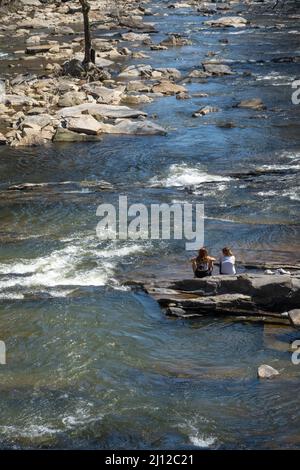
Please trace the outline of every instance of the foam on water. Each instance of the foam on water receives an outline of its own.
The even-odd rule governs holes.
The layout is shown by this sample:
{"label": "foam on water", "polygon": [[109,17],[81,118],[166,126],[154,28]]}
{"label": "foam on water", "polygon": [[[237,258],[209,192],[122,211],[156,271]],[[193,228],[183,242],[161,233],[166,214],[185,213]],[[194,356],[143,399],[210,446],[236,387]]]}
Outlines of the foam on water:
{"label": "foam on water", "polygon": [[[105,246],[95,237],[88,237],[82,240],[79,238],[74,237],[72,242],[59,250],[55,250],[48,255],[29,260],[25,259],[20,259],[15,262],[6,262],[0,264],[0,298],[21,298],[21,294],[7,293],[3,290],[16,287],[31,288],[43,287],[50,288],[62,286],[102,286],[107,284],[109,279],[113,279],[113,275],[118,263],[126,257],[145,250],[144,244],[122,242],[118,241],[113,241]],[[52,297],[65,296],[72,291],[69,290],[55,290],[49,293]],[[82,268],[80,264],[92,261],[95,265]]]}
{"label": "foam on water", "polygon": [[216,439],[213,437],[205,437],[198,434],[189,436],[189,439],[192,444],[196,446],[201,448],[205,448],[209,447],[215,443]]}
{"label": "foam on water", "polygon": [[174,164],[169,167],[168,176],[161,178],[156,176],[150,180],[151,186],[172,187],[185,187],[192,186],[196,187],[204,183],[217,182],[225,182],[230,180],[230,178],[225,176],[209,174],[205,170],[195,167],[190,167],[185,164]]}

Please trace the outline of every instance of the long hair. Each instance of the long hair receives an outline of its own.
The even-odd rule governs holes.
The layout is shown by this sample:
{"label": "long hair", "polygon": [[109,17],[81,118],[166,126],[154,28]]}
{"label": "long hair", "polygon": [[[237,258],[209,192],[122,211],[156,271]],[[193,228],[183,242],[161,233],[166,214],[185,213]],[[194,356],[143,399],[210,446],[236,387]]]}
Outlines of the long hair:
{"label": "long hair", "polygon": [[230,248],[228,247],[224,247],[222,250],[224,256],[233,256],[233,254]]}
{"label": "long hair", "polygon": [[197,260],[197,261],[202,262],[206,262],[208,257],[208,252],[206,248],[202,247],[203,248],[200,248],[198,253]]}

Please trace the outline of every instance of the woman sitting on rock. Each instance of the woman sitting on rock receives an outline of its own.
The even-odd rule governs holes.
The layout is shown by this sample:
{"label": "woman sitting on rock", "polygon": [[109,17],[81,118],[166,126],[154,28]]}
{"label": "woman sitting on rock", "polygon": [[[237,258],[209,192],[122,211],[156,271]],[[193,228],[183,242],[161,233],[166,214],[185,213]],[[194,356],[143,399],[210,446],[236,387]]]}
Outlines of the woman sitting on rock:
{"label": "woman sitting on rock", "polygon": [[192,259],[192,265],[195,277],[200,278],[201,278],[212,275],[213,267],[213,263],[215,260],[215,258],[209,256],[207,251],[204,247],[200,249],[197,257]]}
{"label": "woman sitting on rock", "polygon": [[230,275],[234,275],[236,274],[235,263],[235,257],[232,252],[230,248],[226,247],[224,247],[222,251],[222,255],[220,259],[220,274]]}

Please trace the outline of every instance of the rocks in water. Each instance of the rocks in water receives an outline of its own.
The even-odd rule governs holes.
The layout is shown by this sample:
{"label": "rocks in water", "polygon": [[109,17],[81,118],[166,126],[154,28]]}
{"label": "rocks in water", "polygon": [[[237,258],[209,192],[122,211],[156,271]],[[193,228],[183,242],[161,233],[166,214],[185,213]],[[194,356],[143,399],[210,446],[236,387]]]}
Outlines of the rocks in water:
{"label": "rocks in water", "polygon": [[258,374],[258,378],[265,379],[265,378],[268,379],[272,378],[280,374],[279,373],[275,368],[274,368],[266,364],[262,364],[264,365],[259,366],[257,374]]}
{"label": "rocks in water", "polygon": [[194,70],[189,73],[189,77],[192,78],[200,79],[204,79],[211,76],[211,74],[202,70]]}
{"label": "rocks in water", "polygon": [[166,135],[167,133],[165,129],[158,125],[150,121],[146,120],[140,121],[136,121],[122,120],[121,122],[117,123],[115,127],[116,127],[120,134],[148,135]]}
{"label": "rocks in water", "polygon": [[259,316],[270,316],[276,318],[278,321],[286,323],[288,320],[280,315],[287,310],[297,309],[300,304],[300,275],[285,275],[243,274],[235,276],[213,276],[209,278],[197,279],[186,279],[177,281],[161,282],[159,286],[153,284],[146,287],[146,291],[153,296],[166,308],[170,304],[183,309],[189,314],[191,308],[195,315],[205,312],[209,314],[210,310],[206,307],[209,305],[215,310],[221,313],[223,311],[228,314],[230,312],[235,315],[239,313],[245,314],[245,312],[249,306],[249,315],[254,313]]}
{"label": "rocks in water", "polygon": [[[178,69],[174,68],[157,68],[159,69],[155,69],[155,72],[160,74],[161,77],[165,79],[172,80],[180,80],[181,78],[181,73]],[[153,77],[153,72],[152,75]]]}
{"label": "rocks in water", "polygon": [[[226,313],[233,314],[237,312],[239,314],[243,313],[254,314],[257,310],[250,296],[242,294],[220,294],[220,295],[200,297],[198,298],[183,299],[177,300],[175,294],[174,299],[168,297],[168,302],[172,303],[174,300],[176,306],[183,310],[184,314],[181,312],[181,316],[187,315],[192,316],[207,313],[213,314],[219,313],[223,314]],[[162,306],[164,304],[164,300],[162,297],[159,302]],[[168,309],[166,313],[170,313]]]}
{"label": "rocks in water", "polygon": [[63,108],[57,112],[57,116],[60,117],[77,116],[83,113],[89,114],[95,116],[99,116],[101,120],[101,118],[136,118],[140,116],[146,116],[147,114],[141,110],[137,110],[124,106],[116,106],[103,104],[93,103],[83,103],[83,104],[75,106]]}
{"label": "rocks in water", "polygon": [[115,134],[136,135],[165,135],[167,134],[166,130],[152,122],[148,120],[134,121],[126,119],[117,120],[115,125],[102,123],[101,126],[101,133]]}
{"label": "rocks in water", "polygon": [[154,51],[156,51],[167,50],[168,48],[169,47],[159,44],[154,44],[150,46],[150,49]]}
{"label": "rocks in water", "polygon": [[192,116],[195,117],[205,116],[206,115],[212,113],[218,112],[221,110],[217,107],[210,106],[207,106],[200,108],[198,111],[194,112]]}
{"label": "rocks in water", "polygon": [[126,41],[140,41],[149,40],[150,38],[149,34],[142,33],[140,34],[132,32],[128,32],[130,33],[125,33],[121,35],[122,39]]}
{"label": "rocks in water", "polygon": [[140,32],[149,33],[157,32],[156,28],[155,27],[152,23],[145,23],[138,19],[131,18],[127,17],[121,17],[119,20],[119,24],[120,26],[124,26],[134,31],[137,30]]}
{"label": "rocks in water", "polygon": [[28,54],[34,55],[35,54],[41,53],[45,53],[49,51],[55,45],[51,44],[46,44],[42,45],[38,44],[34,44],[32,45],[28,45],[25,50],[25,53]]}
{"label": "rocks in water", "polygon": [[72,142],[93,141],[98,141],[102,138],[98,135],[91,135],[75,132],[68,129],[62,127],[58,127],[54,136],[53,139],[54,142]]}
{"label": "rocks in water", "polygon": [[204,24],[215,27],[232,27],[236,28],[245,27],[248,23],[247,19],[244,18],[240,16],[226,16],[218,19],[210,20],[204,22]]}
{"label": "rocks in water", "polygon": [[66,118],[67,129],[68,129],[75,132],[82,133],[89,135],[98,135],[101,129],[101,123],[98,122],[94,117],[87,115],[84,116],[78,117],[71,117],[67,119]]}
{"label": "rocks in water", "polygon": [[233,73],[230,67],[227,65],[222,64],[215,61],[210,61],[212,62],[203,62],[202,64],[204,71],[212,75],[220,76],[225,75],[232,75]]}
{"label": "rocks in water", "polygon": [[184,100],[189,99],[192,97],[187,93],[189,92],[180,92],[176,94],[176,99],[180,100]]}
{"label": "rocks in water", "polygon": [[178,93],[183,93],[187,92],[186,88],[182,85],[178,85],[170,81],[167,80],[163,80],[156,84],[152,87],[152,92],[157,93],[161,93],[165,95],[174,95]]}
{"label": "rocks in water", "polygon": [[288,312],[288,316],[293,326],[297,328],[300,328],[300,309],[293,309]]}
{"label": "rocks in water", "polygon": [[256,110],[262,110],[266,109],[266,107],[263,102],[260,98],[252,98],[254,99],[243,100],[236,105],[235,107],[242,108],[246,108]]}
{"label": "rocks in water", "polygon": [[170,47],[179,47],[189,45],[193,44],[191,43],[193,42],[189,40],[180,36],[180,35],[171,34],[169,37],[160,42],[159,46]]}

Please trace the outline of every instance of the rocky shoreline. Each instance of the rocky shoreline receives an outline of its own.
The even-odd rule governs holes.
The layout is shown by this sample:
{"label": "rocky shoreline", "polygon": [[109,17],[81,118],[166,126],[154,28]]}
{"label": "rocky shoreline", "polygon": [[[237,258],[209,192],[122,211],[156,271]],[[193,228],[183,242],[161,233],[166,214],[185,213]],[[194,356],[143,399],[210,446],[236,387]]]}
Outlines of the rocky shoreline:
{"label": "rocky shoreline", "polygon": [[[14,57],[4,60],[5,93],[0,104],[0,142],[14,147],[41,145],[51,141],[62,142],[95,141],[106,134],[153,135],[165,135],[168,131],[148,118],[146,113],[134,107],[140,107],[164,96],[176,95],[177,99],[189,99],[189,94],[185,85],[194,81],[235,74],[231,67],[213,54],[205,59],[197,70],[190,70],[184,78],[177,68],[156,68],[142,62],[149,58],[147,51],[158,51],[192,44],[189,39],[176,33],[169,33],[160,43],[155,40],[156,26],[147,18],[168,14],[169,9],[191,8],[199,15],[212,18],[198,23],[211,28],[241,29],[249,25],[249,21],[239,13],[239,3],[235,1],[217,4],[204,2],[163,2],[160,13],[153,12],[149,1],[109,2],[102,0],[91,0],[90,20],[92,25],[92,43],[96,56],[95,65],[83,74],[82,64],[84,44],[81,7],[77,1],[42,3],[38,0],[20,0],[20,6],[11,11],[5,11],[0,29],[0,40],[9,42],[9,38],[13,33],[14,41],[22,42],[23,48],[19,50],[14,48],[11,53]],[[262,111],[265,104],[255,97],[232,106]],[[215,107],[205,106],[194,112],[193,117],[200,117],[219,110]],[[142,63],[135,65],[126,65],[127,60],[139,59]],[[250,5],[254,2],[243,2]]]}

